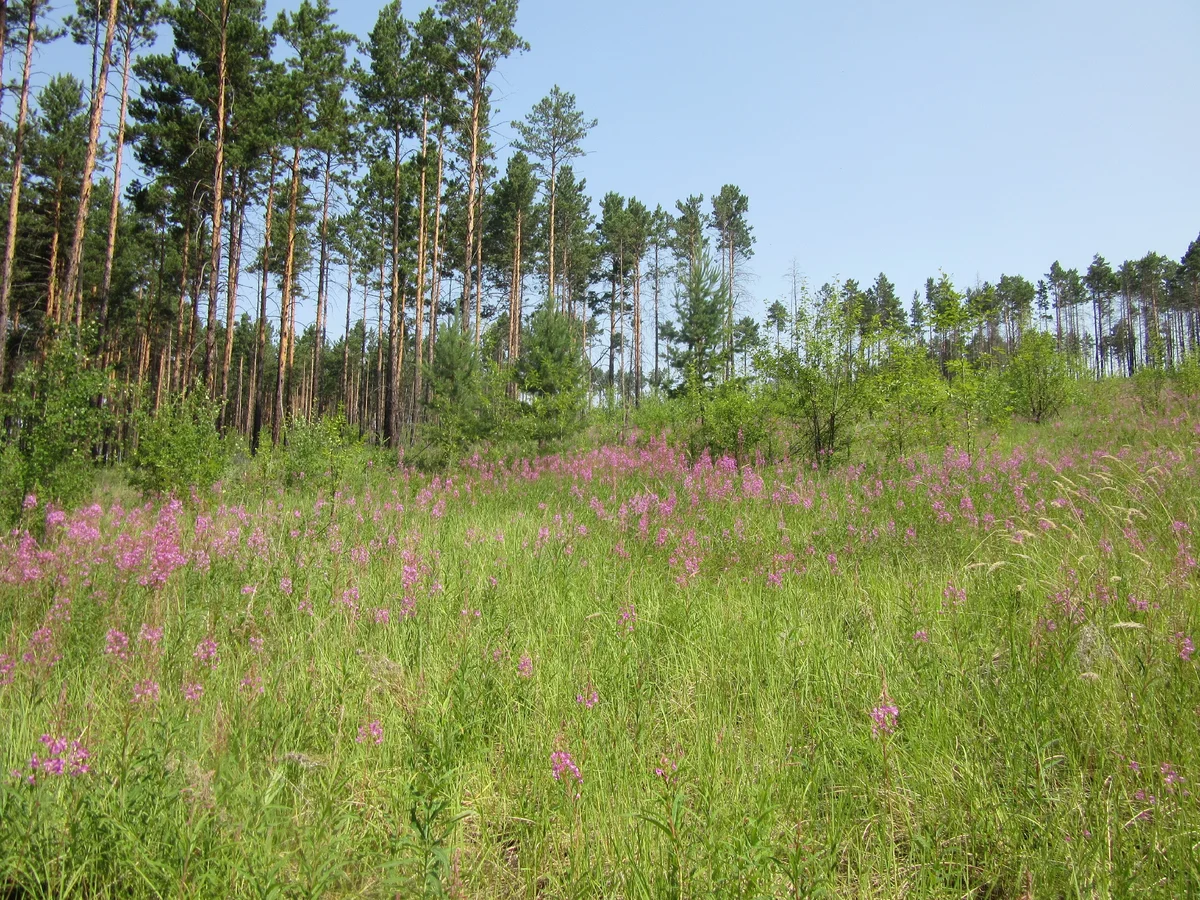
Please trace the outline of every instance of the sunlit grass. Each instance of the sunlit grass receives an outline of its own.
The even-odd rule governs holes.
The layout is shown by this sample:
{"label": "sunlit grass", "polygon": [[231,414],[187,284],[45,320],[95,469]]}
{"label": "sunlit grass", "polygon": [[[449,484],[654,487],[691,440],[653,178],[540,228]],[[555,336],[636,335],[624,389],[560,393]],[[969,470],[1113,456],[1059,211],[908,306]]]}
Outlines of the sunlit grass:
{"label": "sunlit grass", "polygon": [[[744,471],[733,460],[688,464],[657,444],[494,468],[475,466],[444,482],[407,472],[365,473],[346,484],[265,495],[228,484],[196,505],[82,510],[49,527],[40,541],[13,533],[1,551],[3,782],[0,792],[0,882],[28,895],[559,896],[1184,896],[1197,892],[1200,687],[1191,642],[1197,631],[1197,435],[1188,421],[1105,422],[1080,414],[1059,427],[1013,430],[973,458],[956,452],[818,474],[797,463]],[[40,737],[77,742],[87,759],[44,745]],[[25,515],[39,529],[48,512],[39,506]]]}

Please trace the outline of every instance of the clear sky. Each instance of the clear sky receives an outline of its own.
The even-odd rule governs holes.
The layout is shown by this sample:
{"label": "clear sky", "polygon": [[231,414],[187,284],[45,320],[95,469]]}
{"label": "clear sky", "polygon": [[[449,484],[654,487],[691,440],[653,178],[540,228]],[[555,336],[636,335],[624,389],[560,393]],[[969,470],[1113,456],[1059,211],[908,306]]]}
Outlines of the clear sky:
{"label": "clear sky", "polygon": [[[1097,251],[1115,263],[1155,250],[1177,259],[1200,231],[1200,3],[1195,0],[1002,0],[988,3],[861,0],[820,3],[704,0],[521,0],[518,30],[533,49],[502,63],[493,80],[500,147],[509,137],[508,119],[519,118],[556,83],[577,95],[579,107],[599,121],[577,166],[595,200],[611,189],[668,208],[688,194],[712,195],[725,183],[737,184],[748,196],[756,243],[745,311],[761,315],[762,303],[783,295],[792,259],[814,285],[837,276],[867,282],[884,270],[906,299],[941,267],[962,287],[1006,273],[1040,277],[1054,260],[1083,269]],[[383,2],[334,2],[343,28],[365,37]],[[404,13],[413,19],[428,3],[405,3]],[[268,0],[270,16],[289,2]]]}

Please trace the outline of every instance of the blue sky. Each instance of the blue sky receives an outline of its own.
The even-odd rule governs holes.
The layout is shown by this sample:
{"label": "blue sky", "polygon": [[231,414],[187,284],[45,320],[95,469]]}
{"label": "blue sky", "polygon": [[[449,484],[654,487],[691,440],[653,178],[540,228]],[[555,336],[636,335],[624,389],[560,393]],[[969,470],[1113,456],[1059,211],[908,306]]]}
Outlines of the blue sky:
{"label": "blue sky", "polygon": [[[1013,272],[1036,278],[1055,260],[1084,269],[1097,251],[1115,263],[1154,250],[1178,258],[1200,230],[1200,8],[1196,0],[942,2],[732,3],[709,0],[521,0],[518,30],[533,49],[502,64],[494,79],[498,142],[506,145],[509,119],[520,117],[556,83],[577,95],[581,109],[600,120],[576,166],[596,201],[609,189],[669,208],[690,193],[712,194],[730,182],[748,194],[756,245],[746,289],[746,312],[761,315],[762,303],[783,295],[792,259],[814,285],[835,277],[869,280],[884,270],[906,299],[941,268],[962,287]],[[342,27],[364,36],[382,2],[336,2]],[[405,14],[413,18],[427,3],[406,4]],[[60,44],[42,58],[43,68],[53,65]],[[268,0],[270,15],[288,3]]]}

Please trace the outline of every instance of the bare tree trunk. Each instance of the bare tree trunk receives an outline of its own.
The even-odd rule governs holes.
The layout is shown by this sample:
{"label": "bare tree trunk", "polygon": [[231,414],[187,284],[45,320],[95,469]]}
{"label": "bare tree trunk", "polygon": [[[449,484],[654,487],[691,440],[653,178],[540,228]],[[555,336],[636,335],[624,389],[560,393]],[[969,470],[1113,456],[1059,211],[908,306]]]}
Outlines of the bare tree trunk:
{"label": "bare tree trunk", "polygon": [[556,155],[551,155],[550,161],[549,198],[549,218],[548,291],[552,311],[556,308],[555,283],[556,206],[556,189],[557,159]]}
{"label": "bare tree trunk", "polygon": [[0,387],[2,387],[6,370],[11,287],[15,255],[15,249],[20,195],[22,183],[22,167],[31,73],[32,56],[36,40],[38,3],[29,1],[25,54],[13,156],[13,176],[10,194],[3,267],[0,273]]}
{"label": "bare tree trunk", "polygon": [[91,104],[89,128],[89,137],[82,177],[80,199],[64,282],[63,296],[70,299],[75,297],[79,284],[85,233],[92,189],[92,179],[96,164],[111,52],[120,0],[110,0],[107,18],[104,45],[100,61],[99,75]]}
{"label": "bare tree trunk", "polygon": [[215,346],[222,245],[222,220],[224,208],[224,188],[225,168],[224,163],[226,124],[226,83],[228,28],[230,9],[230,0],[220,0],[219,44],[217,66],[217,106],[213,190],[207,323],[205,342],[204,375],[206,390],[210,398],[214,395],[216,372]]}
{"label": "bare tree trunk", "polygon": [[[474,284],[475,302],[474,341],[477,348],[481,346],[481,306],[483,273],[482,256],[482,224],[476,234],[475,257],[475,273]],[[479,222],[483,222],[483,200],[485,189],[480,178],[477,202],[478,206],[477,215]]]}
{"label": "bare tree trunk", "polygon": [[115,141],[112,195],[110,206],[105,261],[100,291],[99,344],[103,349],[108,323],[111,289],[118,225],[123,152],[128,104],[128,95],[134,30],[129,28],[125,37],[123,51],[121,91],[117,132]]}
{"label": "bare tree trunk", "polygon": [[328,224],[330,207],[333,160],[332,152],[327,151],[325,165],[323,195],[322,216],[320,228],[320,245],[318,283],[318,292],[313,357],[313,374],[309,407],[319,416],[321,411],[320,376],[326,329],[329,255]]}
{"label": "bare tree trunk", "polygon": [[[228,275],[226,306],[226,332],[223,350],[221,379],[222,415],[223,424],[229,422],[227,413],[229,381],[233,349],[240,267],[246,204],[245,169],[237,173],[234,189],[234,196],[231,200],[230,242],[227,265]],[[241,388],[239,383],[239,405],[241,396]],[[234,421],[241,421],[240,414]]]}
{"label": "bare tree trunk", "polygon": [[430,320],[428,354],[428,362],[432,366],[434,355],[441,290],[441,275],[440,271],[441,259],[441,217],[443,192],[444,156],[443,140],[444,130],[439,128],[438,145],[438,170],[431,272],[432,285],[430,305]]}
{"label": "bare tree trunk", "polygon": [[[518,210],[515,226],[509,305],[509,363],[515,363],[520,356],[520,330],[522,315],[522,298],[521,294],[522,266],[521,254],[523,225],[523,214]],[[550,305],[553,309],[553,299]]]}
{"label": "bare tree trunk", "polygon": [[[467,332],[467,309],[470,296],[472,260],[474,256],[475,230],[475,200],[478,177],[478,150],[482,93],[482,76],[481,49],[475,54],[474,79],[472,95],[471,143],[469,167],[467,203],[467,220],[463,272],[463,290],[460,305],[460,325],[465,335]],[[482,17],[479,17],[479,25],[482,32]],[[478,326],[476,332],[476,345],[478,345]]]}
{"label": "bare tree trunk", "polygon": [[383,426],[385,402],[385,394],[383,360],[384,331],[383,320],[383,312],[386,277],[385,264],[381,257],[380,266],[380,285],[378,299],[377,332],[376,375],[376,406],[374,424],[375,439],[377,444],[381,444],[383,437]]}
{"label": "bare tree trunk", "polygon": [[641,329],[640,262],[640,256],[634,260],[633,300],[633,359],[632,368],[635,384],[635,408],[640,408],[642,363]]}
{"label": "bare tree trunk", "polygon": [[386,421],[381,423],[382,434],[391,445],[395,445],[398,435],[400,374],[399,370],[398,321],[401,316],[400,303],[399,240],[401,159],[400,154],[401,132],[397,128],[394,133],[393,160],[393,192],[391,266],[389,328],[389,373],[386,396]]}
{"label": "bare tree trunk", "polygon": [[175,341],[176,348],[172,363],[172,373],[171,386],[173,390],[182,387],[185,322],[187,311],[187,295],[189,279],[190,246],[192,210],[189,204],[185,220],[185,230],[181,261],[181,270],[179,284],[179,298],[177,330]]}
{"label": "bare tree trunk", "polygon": [[343,399],[343,411],[349,421],[353,421],[350,410],[349,397],[349,349],[353,279],[353,251],[347,246],[346,258],[347,268],[346,299],[346,307],[341,384],[341,392]]}
{"label": "bare tree trunk", "polygon": [[272,424],[272,442],[277,445],[281,441],[285,410],[285,401],[290,397],[294,338],[292,332],[294,325],[292,290],[294,275],[295,237],[298,202],[301,185],[301,146],[299,142],[295,145],[291,169],[291,185],[287,229],[287,242],[284,267],[284,278],[281,305],[281,315],[280,354]]}
{"label": "bare tree trunk", "polygon": [[251,449],[256,452],[263,423],[262,402],[262,382],[265,364],[268,282],[277,162],[276,155],[271,153],[265,216],[264,239],[261,262],[260,300],[254,359],[252,364],[250,393],[247,404],[247,428],[251,435]]}
{"label": "bare tree trunk", "polygon": [[[660,364],[659,325],[660,291],[659,244],[656,238],[654,249],[655,256],[654,271],[654,352],[655,356],[654,367],[654,385],[657,392],[660,382]],[[777,348],[778,346],[778,332],[777,334]]]}
{"label": "bare tree trunk", "polygon": [[414,369],[411,402],[411,419],[414,432],[418,416],[417,404],[421,392],[424,331],[424,314],[426,277],[427,205],[428,100],[423,108],[421,149],[420,154],[420,177],[418,207],[418,233],[415,314],[414,353]]}

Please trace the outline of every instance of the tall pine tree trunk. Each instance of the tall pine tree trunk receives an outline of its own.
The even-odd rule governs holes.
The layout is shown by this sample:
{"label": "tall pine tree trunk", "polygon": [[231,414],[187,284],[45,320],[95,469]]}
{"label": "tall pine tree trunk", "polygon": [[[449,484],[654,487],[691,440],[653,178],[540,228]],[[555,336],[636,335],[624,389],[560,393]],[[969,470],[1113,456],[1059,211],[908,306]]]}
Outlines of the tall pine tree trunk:
{"label": "tall pine tree trunk", "polygon": [[22,167],[31,73],[32,55],[36,40],[38,3],[28,2],[27,32],[21,89],[13,154],[13,175],[10,194],[3,265],[0,275],[0,388],[2,388],[6,371],[11,286],[14,264],[19,205],[22,182]]}
{"label": "tall pine tree trunk", "polygon": [[291,171],[291,189],[289,204],[283,286],[281,304],[280,356],[272,422],[272,442],[277,445],[281,440],[285,414],[285,403],[291,396],[291,386],[294,336],[293,295],[295,244],[298,205],[301,186],[301,144],[297,142],[294,149]]}
{"label": "tall pine tree trunk", "polygon": [[[467,316],[472,282],[471,274],[473,258],[475,254],[475,200],[478,177],[478,151],[482,93],[482,74],[481,49],[475,53],[474,75],[470,135],[470,151],[467,202],[467,224],[465,240],[463,272],[463,288],[460,306],[460,325],[464,334],[468,334],[468,320]],[[478,23],[482,33],[482,17]],[[475,343],[478,344],[478,329]]]}
{"label": "tall pine tree trunk", "polygon": [[412,422],[414,430],[418,419],[418,410],[417,406],[421,391],[424,332],[424,314],[426,282],[427,203],[428,102],[423,109],[420,160],[421,171],[419,188],[418,215],[419,220],[417,257],[414,350],[414,368],[412,394]]}
{"label": "tall pine tree trunk", "polygon": [[441,290],[441,219],[444,179],[444,149],[443,145],[444,129],[440,128],[438,138],[438,167],[434,230],[432,250],[431,275],[432,283],[430,306],[430,321],[428,351],[428,364],[433,365]]}
{"label": "tall pine tree trunk", "polygon": [[110,0],[105,29],[104,47],[100,57],[98,78],[92,98],[89,125],[89,136],[82,177],[80,198],[64,281],[63,296],[67,302],[73,302],[79,288],[85,233],[92,189],[92,180],[96,164],[111,52],[120,0]]}
{"label": "tall pine tree trunk", "polygon": [[257,451],[263,423],[263,378],[266,364],[265,359],[269,270],[276,178],[277,159],[273,151],[270,158],[269,176],[264,228],[264,239],[261,261],[260,299],[254,359],[251,372],[251,387],[247,405],[247,428],[251,435],[251,445],[253,453]]}
{"label": "tall pine tree trunk", "polygon": [[346,258],[347,268],[347,281],[345,326],[343,344],[343,356],[341,382],[341,392],[343,399],[343,411],[349,421],[353,421],[349,399],[349,349],[353,279],[353,251],[347,246]]}
{"label": "tall pine tree trunk", "polygon": [[127,31],[123,48],[121,91],[117,132],[115,141],[113,179],[104,267],[100,289],[99,342],[103,349],[108,324],[111,288],[119,217],[123,151],[126,129],[126,123],[134,30],[131,26]]}
{"label": "tall pine tree trunk", "polygon": [[205,339],[204,376],[206,390],[210,398],[214,396],[216,372],[215,346],[222,245],[222,221],[224,206],[226,99],[228,27],[230,11],[230,0],[220,0],[219,43],[217,65],[217,106],[214,160],[211,243],[210,248],[207,323]]}
{"label": "tall pine tree trunk", "polygon": [[185,229],[183,246],[181,256],[181,269],[179,283],[178,319],[175,339],[175,351],[172,364],[171,390],[179,390],[182,385],[185,325],[187,312],[187,296],[189,277],[190,247],[192,210],[190,204],[185,216]]}
{"label": "tall pine tree trunk", "polygon": [[642,372],[641,320],[640,267],[641,257],[637,256],[634,261],[633,300],[633,359],[632,368],[635,384],[635,408],[640,408]]}
{"label": "tall pine tree trunk", "polygon": [[327,318],[327,309],[329,250],[328,230],[333,162],[333,153],[327,150],[325,161],[319,259],[317,308],[314,341],[311,389],[309,404],[310,413],[314,412],[319,416],[321,411],[320,376]]}
{"label": "tall pine tree trunk", "polygon": [[400,225],[401,133],[397,128],[394,133],[393,160],[393,190],[391,266],[389,324],[389,371],[386,396],[386,422],[381,424],[383,435],[391,446],[395,446],[398,437],[399,413],[400,366],[398,322],[401,316],[399,255]]}
{"label": "tall pine tree trunk", "polygon": [[[245,169],[236,172],[234,186],[234,195],[231,199],[230,209],[231,214],[227,268],[226,317],[226,330],[222,358],[221,382],[222,422],[228,424],[229,379],[232,359],[243,234],[247,199],[245,187]],[[240,380],[242,376],[239,370],[239,406],[241,401]],[[240,421],[241,417],[237,416],[234,421]]]}

